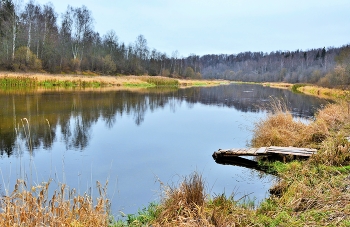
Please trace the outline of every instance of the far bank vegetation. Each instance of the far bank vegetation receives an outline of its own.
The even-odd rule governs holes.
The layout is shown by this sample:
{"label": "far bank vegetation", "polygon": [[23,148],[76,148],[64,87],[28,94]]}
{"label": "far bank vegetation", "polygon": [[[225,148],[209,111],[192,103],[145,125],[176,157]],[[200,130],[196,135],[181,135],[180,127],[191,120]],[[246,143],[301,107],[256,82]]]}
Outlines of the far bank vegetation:
{"label": "far bank vegetation", "polygon": [[92,13],[86,6],[76,7],[69,6],[65,12],[59,16],[51,3],[41,5],[32,0],[22,5],[19,1],[7,0],[1,0],[0,9],[0,70],[6,71],[29,72],[47,72],[55,74],[110,75],[143,75],[197,79],[221,79],[248,82],[273,82],[306,83],[317,84],[321,86],[347,88],[350,83],[350,46],[334,47],[323,47],[306,50],[279,50],[268,53],[258,52],[244,52],[236,54],[211,54],[200,56],[194,54],[184,57],[176,50],[169,55],[148,46],[146,38],[142,35],[137,36],[134,43],[126,44],[118,39],[117,33],[111,30],[102,36],[94,30]]}

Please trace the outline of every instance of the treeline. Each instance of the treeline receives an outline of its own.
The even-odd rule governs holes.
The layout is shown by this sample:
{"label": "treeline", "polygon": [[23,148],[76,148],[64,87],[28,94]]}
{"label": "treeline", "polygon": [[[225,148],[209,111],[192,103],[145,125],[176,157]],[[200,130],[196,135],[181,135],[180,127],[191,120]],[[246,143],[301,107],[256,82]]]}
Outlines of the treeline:
{"label": "treeline", "polygon": [[328,48],[313,49],[305,51],[298,50],[294,51],[278,51],[269,53],[257,52],[246,52],[235,55],[207,55],[203,56],[199,59],[201,67],[201,72],[204,78],[219,78],[231,80],[251,82],[279,82],[302,83],[307,83],[318,84],[329,87],[336,86],[346,86],[350,85],[350,46],[344,46],[339,48],[330,47]]}
{"label": "treeline", "polygon": [[317,83],[324,86],[350,86],[350,48],[346,46],[336,48],[332,47],[307,50],[285,51],[277,51],[269,53],[257,52],[247,52],[229,55],[225,54],[200,56],[193,54],[187,57],[180,57],[178,51],[174,51],[170,56],[147,46],[147,40],[143,35],[139,35],[134,43],[126,44],[119,41],[116,33],[112,30],[102,36],[94,30],[92,12],[84,6],[75,8],[68,5],[66,12],[59,16],[55,11],[53,5],[49,3],[44,5],[37,4],[32,0],[24,5],[20,4],[18,0],[0,0],[0,69],[18,71],[38,71],[42,70],[52,73],[76,73],[87,72],[111,75],[121,74],[126,75],[159,75],[173,77],[219,79],[256,82],[281,82],[304,83]]}
{"label": "treeline", "polygon": [[94,30],[92,12],[84,6],[75,8],[68,6],[66,11],[59,17],[50,3],[43,5],[37,4],[32,0],[22,6],[15,0],[0,0],[0,66],[2,70],[27,71],[36,71],[43,70],[52,73],[91,71],[100,74],[112,74],[139,75],[143,74],[200,78],[199,70],[190,59],[180,59],[177,51],[173,52],[172,57],[168,57],[165,53],[160,52],[147,46],[147,41],[143,35],[139,35],[135,42],[127,45],[123,42],[119,42],[116,33],[112,30],[102,36]]}

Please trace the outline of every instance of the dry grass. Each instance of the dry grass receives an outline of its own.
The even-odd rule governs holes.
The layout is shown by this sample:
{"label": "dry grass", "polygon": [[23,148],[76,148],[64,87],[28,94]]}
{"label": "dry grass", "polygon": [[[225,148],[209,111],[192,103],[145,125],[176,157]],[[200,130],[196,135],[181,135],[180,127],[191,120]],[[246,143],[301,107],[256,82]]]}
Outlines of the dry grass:
{"label": "dry grass", "polygon": [[108,226],[108,217],[109,201],[105,198],[106,188],[101,186],[98,182],[98,187],[100,194],[100,198],[97,199],[97,203],[94,205],[92,198],[86,194],[82,195],[77,195],[74,190],[68,190],[64,184],[63,184],[59,190],[56,190],[50,199],[48,195],[49,187],[49,183],[44,183],[41,185],[27,189],[27,185],[24,181],[18,180],[14,190],[10,196],[1,196],[1,201],[0,226],[57,226]]}
{"label": "dry grass", "polygon": [[263,224],[271,226],[275,221],[280,222],[276,226],[327,226],[331,225],[336,226],[347,226],[346,224],[350,219],[350,187],[350,179],[347,175],[348,171],[342,172],[337,169],[331,167],[327,167],[323,165],[314,165],[309,162],[293,162],[286,164],[278,164],[283,168],[279,170],[280,180],[274,189],[280,193],[276,196],[272,196],[261,205],[257,211],[257,220]]}
{"label": "dry grass", "polygon": [[198,80],[182,80],[174,79],[166,77],[154,76],[101,76],[89,74],[84,75],[66,74],[56,74],[56,75],[40,73],[12,73],[0,73],[0,79],[3,78],[20,79],[27,78],[31,79],[39,84],[43,84],[47,83],[52,84],[61,84],[63,83],[68,85],[73,84],[78,85],[82,85],[87,84],[92,86],[96,84],[106,87],[106,86],[115,87],[141,87],[164,86],[186,86],[184,87],[193,86],[211,86],[225,84],[229,83],[226,81]]}
{"label": "dry grass", "polygon": [[156,219],[153,221],[152,226],[245,226],[249,225],[250,221],[247,217],[254,211],[244,208],[231,198],[228,198],[224,195],[217,196],[213,199],[209,198],[205,191],[204,183],[201,176],[197,173],[193,173],[189,178],[185,178],[178,188],[167,187],[165,191],[165,196],[158,208],[160,211]]}
{"label": "dry grass", "polygon": [[227,84],[231,83],[229,81],[221,80],[201,80],[183,79],[178,79],[179,83],[180,86],[182,87],[199,86],[215,86],[220,85]]}
{"label": "dry grass", "polygon": [[157,219],[157,223],[161,226],[172,226],[191,225],[193,226],[198,225],[207,226],[208,222],[205,218],[203,219],[203,206],[206,196],[204,192],[204,183],[201,176],[195,173],[189,178],[185,178],[178,188],[174,187],[167,187],[165,190],[165,197],[162,203],[161,208],[161,212]]}
{"label": "dry grass", "polygon": [[270,109],[273,111],[268,114],[267,118],[261,121],[256,123],[253,132],[253,137],[251,143],[252,147],[279,146],[290,146],[301,147],[309,144],[310,140],[310,133],[307,125],[299,120],[294,119],[291,113],[287,109],[287,107],[283,101],[284,100],[272,99]]}
{"label": "dry grass", "polygon": [[328,88],[320,87],[312,85],[306,85],[308,86],[303,86],[298,88],[298,92],[299,91],[306,94],[317,96],[323,98],[333,99],[337,99],[347,97],[349,96],[349,91],[345,90],[337,89],[331,88],[333,89]]}
{"label": "dry grass", "polygon": [[99,83],[104,85],[117,86],[121,86],[121,81],[116,79],[116,77],[98,76],[87,76],[79,75],[81,76],[75,75],[53,75],[49,74],[27,73],[2,73],[4,74],[0,74],[0,78],[6,77],[13,78],[24,78],[22,77],[30,78],[37,81],[39,83],[43,83],[47,81],[54,82],[54,81],[59,82],[59,81],[64,82],[85,83]]}
{"label": "dry grass", "polygon": [[348,138],[350,135],[350,115],[348,112],[348,104],[344,102],[335,104],[330,104],[316,114],[315,120],[307,124],[293,118],[290,112],[279,102],[275,100],[274,108],[274,112],[268,114],[267,118],[257,123],[253,131],[252,145],[253,147],[276,146],[291,146],[317,148],[319,153],[311,158],[316,162],[329,165],[346,165],[350,164],[350,143]]}
{"label": "dry grass", "polygon": [[289,83],[275,82],[268,82],[270,83],[265,82],[267,83],[262,83],[263,86],[273,87],[278,88],[287,89],[291,89],[293,85],[294,84]]}

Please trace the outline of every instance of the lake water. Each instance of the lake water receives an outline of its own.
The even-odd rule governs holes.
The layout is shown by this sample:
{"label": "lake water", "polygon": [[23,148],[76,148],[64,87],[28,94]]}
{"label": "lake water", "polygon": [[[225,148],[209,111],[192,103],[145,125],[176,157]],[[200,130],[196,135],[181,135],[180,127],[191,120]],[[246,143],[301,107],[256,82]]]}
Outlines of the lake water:
{"label": "lake water", "polygon": [[[224,193],[238,199],[247,195],[257,203],[268,196],[268,190],[273,182],[273,177],[241,167],[216,164],[211,155],[217,149],[240,148],[247,147],[252,136],[253,124],[266,116],[266,105],[272,97],[283,98],[295,116],[306,118],[312,116],[319,107],[327,103],[323,100],[285,90],[253,85],[230,84],[216,87],[176,89],[145,89],[132,91],[128,90],[121,91],[104,89],[86,90],[46,90],[26,92],[0,92],[0,145],[1,157],[0,161],[1,175],[0,181],[2,193],[12,189],[17,178],[24,178],[33,185],[53,178],[53,184],[62,182],[82,193],[87,192],[97,195],[95,186],[97,181],[104,183],[108,180],[108,195],[112,203],[112,213],[118,218],[122,212],[127,214],[134,213],[151,202],[158,201],[161,193],[161,182],[167,185],[178,185],[184,177],[196,171],[202,175],[206,183],[207,192],[212,196]],[[24,118],[28,119],[29,129],[27,124]]]}

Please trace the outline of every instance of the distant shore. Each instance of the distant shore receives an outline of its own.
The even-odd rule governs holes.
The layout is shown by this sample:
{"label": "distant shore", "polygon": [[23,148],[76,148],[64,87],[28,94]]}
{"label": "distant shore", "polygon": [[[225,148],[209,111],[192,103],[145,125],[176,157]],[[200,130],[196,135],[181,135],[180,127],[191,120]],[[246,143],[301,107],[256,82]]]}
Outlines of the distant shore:
{"label": "distant shore", "polygon": [[204,80],[182,79],[172,78],[157,76],[111,76],[68,74],[25,73],[0,72],[0,80],[5,78],[13,80],[17,80],[30,79],[36,82],[40,86],[61,86],[62,84],[67,86],[71,85],[73,87],[82,84],[87,85],[88,88],[93,86],[98,87],[144,87],[165,86],[190,87],[191,86],[214,86],[224,84],[229,84],[229,81],[221,80]]}
{"label": "distant shore", "polygon": [[316,96],[320,98],[330,99],[334,100],[341,99],[347,99],[350,97],[350,93],[349,90],[336,88],[329,88],[318,86],[313,84],[309,84],[297,83],[297,84],[278,82],[272,82],[270,83],[262,83],[263,86],[276,87],[274,88],[288,89],[293,91],[294,92],[298,92],[309,95]]}

